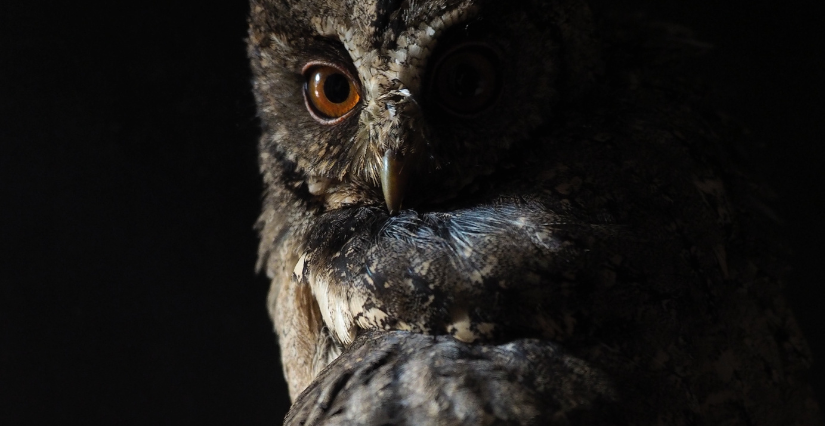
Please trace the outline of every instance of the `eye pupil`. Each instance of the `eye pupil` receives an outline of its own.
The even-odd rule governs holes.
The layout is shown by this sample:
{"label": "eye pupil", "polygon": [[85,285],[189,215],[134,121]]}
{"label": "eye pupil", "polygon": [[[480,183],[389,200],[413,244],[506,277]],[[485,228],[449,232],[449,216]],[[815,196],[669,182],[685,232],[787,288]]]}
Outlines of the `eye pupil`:
{"label": "eye pupil", "polygon": [[342,74],[333,74],[327,77],[323,85],[324,94],[329,101],[336,104],[345,102],[350,96],[350,86],[349,79]]}
{"label": "eye pupil", "polygon": [[461,63],[456,66],[452,74],[451,83],[451,89],[457,98],[468,98],[479,95],[483,91],[483,87],[479,73],[472,65],[465,63]]}

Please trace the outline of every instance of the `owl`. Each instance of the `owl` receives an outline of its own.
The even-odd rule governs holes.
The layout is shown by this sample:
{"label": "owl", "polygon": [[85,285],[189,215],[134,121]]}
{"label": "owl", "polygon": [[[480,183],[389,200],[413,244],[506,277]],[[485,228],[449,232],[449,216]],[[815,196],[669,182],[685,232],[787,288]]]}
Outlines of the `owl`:
{"label": "owl", "polygon": [[818,425],[822,423],[812,392],[803,380],[811,356],[781,293],[785,271],[769,210],[761,201],[762,191],[737,164],[737,130],[707,106],[677,64],[697,47],[683,28],[629,19],[595,21],[585,0],[251,0],[248,47],[262,132],[259,162],[265,185],[258,266],[272,280],[268,303],[293,404],[286,424]]}

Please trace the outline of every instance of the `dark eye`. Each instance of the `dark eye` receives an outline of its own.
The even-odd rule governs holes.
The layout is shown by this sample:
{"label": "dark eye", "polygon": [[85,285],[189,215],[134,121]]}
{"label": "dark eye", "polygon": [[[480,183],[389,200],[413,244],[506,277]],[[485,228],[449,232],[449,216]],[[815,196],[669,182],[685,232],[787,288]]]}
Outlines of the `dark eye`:
{"label": "dark eye", "polygon": [[335,67],[327,65],[310,66],[305,72],[306,81],[305,86],[305,98],[310,112],[321,121],[326,122],[343,117],[355,107],[360,99],[357,88],[352,80],[346,73]]}
{"label": "dark eye", "polygon": [[440,105],[454,114],[465,116],[478,114],[489,108],[498,100],[501,83],[498,55],[491,49],[482,45],[468,45],[449,51],[436,65],[432,85],[432,94]]}

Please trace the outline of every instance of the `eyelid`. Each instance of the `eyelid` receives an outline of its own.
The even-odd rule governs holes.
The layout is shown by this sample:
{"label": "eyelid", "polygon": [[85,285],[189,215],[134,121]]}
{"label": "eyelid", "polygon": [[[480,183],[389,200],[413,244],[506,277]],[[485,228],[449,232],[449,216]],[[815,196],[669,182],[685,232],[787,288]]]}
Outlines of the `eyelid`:
{"label": "eyelid", "polygon": [[361,87],[359,79],[355,77],[349,68],[340,64],[335,62],[323,61],[309,61],[302,67],[301,72],[302,75],[306,75],[307,71],[313,68],[323,66],[334,68],[338,70],[349,78],[356,83],[360,91]]}

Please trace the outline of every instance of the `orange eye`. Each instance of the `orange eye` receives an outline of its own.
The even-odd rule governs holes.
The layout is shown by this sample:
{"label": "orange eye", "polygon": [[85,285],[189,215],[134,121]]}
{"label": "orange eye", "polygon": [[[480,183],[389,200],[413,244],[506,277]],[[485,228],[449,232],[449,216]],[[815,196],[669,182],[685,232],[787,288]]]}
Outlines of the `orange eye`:
{"label": "orange eye", "polygon": [[457,115],[464,116],[470,116],[482,112],[493,105],[499,97],[501,84],[500,71],[497,56],[491,49],[476,45],[466,45],[450,52],[436,64],[433,85],[434,95],[442,107]]}
{"label": "orange eye", "polygon": [[336,67],[324,65],[310,67],[306,72],[305,97],[311,113],[320,120],[326,122],[343,117],[356,106],[360,99],[357,88],[351,78]]}

